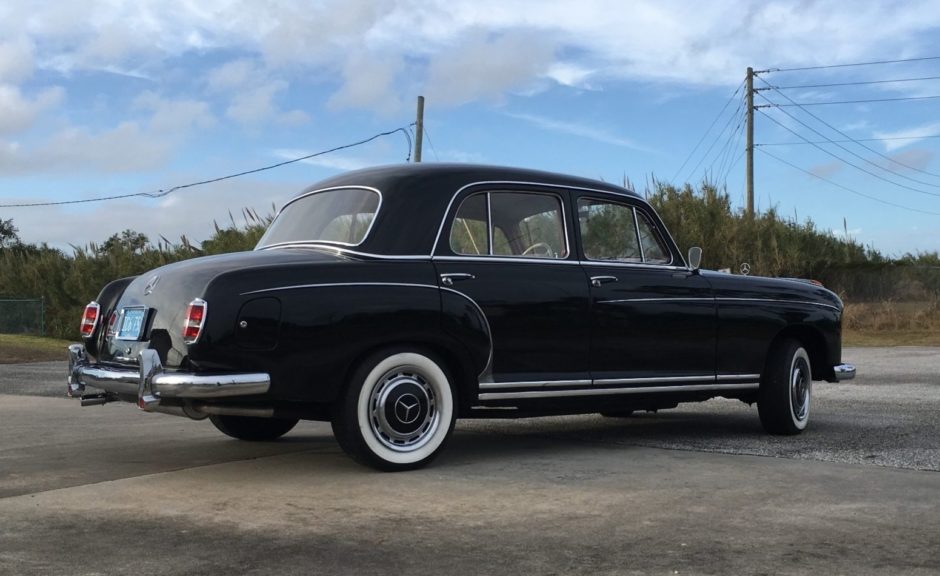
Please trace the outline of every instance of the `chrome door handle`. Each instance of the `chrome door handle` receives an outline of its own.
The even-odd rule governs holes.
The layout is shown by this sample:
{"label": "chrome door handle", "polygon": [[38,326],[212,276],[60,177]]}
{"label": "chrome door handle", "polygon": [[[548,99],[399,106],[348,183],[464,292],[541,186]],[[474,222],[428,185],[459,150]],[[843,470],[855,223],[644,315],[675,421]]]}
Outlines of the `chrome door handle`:
{"label": "chrome door handle", "polygon": [[597,287],[601,287],[601,285],[606,283],[617,282],[618,278],[614,276],[594,276],[590,278],[592,286]]}
{"label": "chrome door handle", "polygon": [[473,274],[465,273],[446,273],[440,275],[441,279],[441,283],[446,286],[452,286],[455,281],[467,280],[476,278]]}

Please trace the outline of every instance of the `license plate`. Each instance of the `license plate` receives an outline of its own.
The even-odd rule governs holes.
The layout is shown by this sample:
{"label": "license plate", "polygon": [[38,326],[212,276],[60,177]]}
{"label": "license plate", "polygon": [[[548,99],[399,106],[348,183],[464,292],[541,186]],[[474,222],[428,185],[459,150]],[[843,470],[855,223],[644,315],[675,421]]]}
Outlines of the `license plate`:
{"label": "license plate", "polygon": [[144,326],[146,315],[146,308],[127,308],[122,311],[121,322],[116,338],[120,340],[139,340]]}

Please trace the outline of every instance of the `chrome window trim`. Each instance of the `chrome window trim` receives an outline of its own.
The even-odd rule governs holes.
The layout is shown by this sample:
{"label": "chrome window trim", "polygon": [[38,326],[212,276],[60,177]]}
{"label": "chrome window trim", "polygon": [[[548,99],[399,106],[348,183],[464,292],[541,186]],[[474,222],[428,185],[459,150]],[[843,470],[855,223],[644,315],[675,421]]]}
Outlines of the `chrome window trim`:
{"label": "chrome window trim", "polygon": [[723,391],[728,390],[750,390],[759,388],[759,384],[753,383],[741,383],[739,384],[719,384],[641,387],[623,388],[592,388],[561,390],[543,390],[508,392],[491,392],[478,394],[478,401],[551,398],[560,397],[595,396],[656,393],[665,392]]}
{"label": "chrome window trim", "polygon": [[635,206],[630,206],[631,210],[635,227],[634,231],[636,236],[637,244],[640,250],[641,256],[641,262],[645,264],[646,263],[644,250],[640,236],[638,220],[636,208]]}
{"label": "chrome window trim", "polygon": [[348,254],[379,259],[396,260],[415,260],[426,261],[430,260],[430,256],[425,254],[419,255],[387,255],[353,250],[324,241],[295,241],[280,243],[266,246],[255,250],[260,251],[282,248],[300,247],[301,248],[315,248],[335,252],[343,255]]}
{"label": "chrome window trim", "polygon": [[[461,193],[469,188],[480,186],[495,186],[499,185],[522,186],[531,186],[554,189],[560,191],[567,190],[571,190],[592,192],[600,194],[610,194],[635,199],[640,197],[634,193],[632,195],[620,192],[577,186],[571,186],[531,181],[494,180],[492,181],[478,181],[466,184],[458,189],[452,196],[442,216],[438,232],[431,250],[431,256],[433,257],[437,250],[444,227],[454,202]],[[566,226],[565,230],[567,239],[568,230]],[[568,249],[570,258],[571,250],[569,245]]]}
{"label": "chrome window trim", "polygon": [[[488,254],[484,256],[478,256],[470,254],[458,254],[459,257],[476,260],[483,258],[501,258],[513,261],[526,260],[557,261],[565,261],[569,259],[572,253],[568,231],[568,222],[565,199],[557,192],[544,192],[532,190],[488,190],[472,194],[463,199],[457,209],[458,213],[463,203],[479,194],[485,195],[487,210]],[[492,216],[491,196],[495,193],[511,193],[550,196],[556,199],[561,210],[562,224],[564,235],[565,252],[563,256],[553,258],[547,257],[535,257],[523,255],[494,255],[494,226]],[[436,249],[437,241],[432,249],[432,259]],[[456,254],[448,241],[448,247]],[[450,209],[449,204],[445,218]],[[452,225],[451,234],[453,229]]]}
{"label": "chrome window trim", "polygon": [[541,258],[497,256],[434,256],[431,261],[444,261],[503,262],[521,263],[536,264],[550,264],[579,265],[580,261],[574,260],[545,258]]}
{"label": "chrome window trim", "polygon": [[585,266],[594,265],[592,266],[619,267],[628,267],[646,269],[653,269],[679,271],[689,271],[688,266],[680,266],[669,264],[655,264],[635,263],[615,261],[595,260],[581,260],[578,262]]}
{"label": "chrome window trim", "polygon": [[[314,240],[296,241],[299,242],[320,242],[328,244],[333,244],[341,246],[359,246],[366,242],[380,213],[384,200],[384,198],[380,190],[374,187],[361,185],[343,185],[317,189],[304,193],[287,202],[277,213],[271,224],[272,225],[286,208],[292,204],[300,200],[316,194],[333,191],[347,189],[357,189],[370,191],[375,193],[379,196],[379,201],[373,214],[373,217],[368,227],[361,240],[357,243],[352,243],[336,241],[320,240]],[[255,250],[265,249],[279,245],[285,244],[284,242],[271,245],[267,245],[262,247],[256,246]]]}
{"label": "chrome window trim", "polygon": [[[618,204],[630,209],[632,212],[637,242],[643,262],[638,263],[632,262],[597,260],[589,259],[585,253],[586,262],[595,263],[599,263],[603,265],[616,264],[644,267],[667,267],[671,269],[687,270],[690,268],[683,262],[682,266],[675,265],[675,256],[670,250],[670,260],[666,263],[649,263],[645,262],[645,253],[640,236],[637,211],[637,206],[628,203]],[[587,196],[578,199],[578,201],[585,199],[612,203],[609,199]],[[644,216],[654,230],[658,229],[653,222],[644,211]],[[679,249],[667,228],[666,232],[675,247]],[[580,228],[580,219],[578,219],[577,224]],[[583,240],[582,242],[582,253],[583,251]]]}
{"label": "chrome window trim", "polygon": [[[486,201],[487,219],[486,223],[488,239],[488,249],[487,256],[493,256],[493,248],[495,237],[492,215],[491,196],[489,192],[485,192]],[[463,200],[465,201],[473,196],[472,194]],[[459,205],[456,211],[459,212]],[[452,248],[451,251],[457,254]],[[432,256],[434,252],[432,248]],[[462,255],[466,257],[470,255]],[[452,232],[453,227],[452,225],[451,230]]]}

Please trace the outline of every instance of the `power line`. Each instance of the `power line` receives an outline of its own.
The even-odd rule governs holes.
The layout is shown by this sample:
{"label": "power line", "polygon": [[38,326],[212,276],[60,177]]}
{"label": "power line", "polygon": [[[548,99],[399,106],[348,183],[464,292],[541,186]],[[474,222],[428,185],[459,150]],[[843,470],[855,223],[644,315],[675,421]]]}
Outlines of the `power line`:
{"label": "power line", "polygon": [[902,59],[865,62],[827,65],[791,68],[773,68],[766,70],[760,71],[761,73],[782,72],[802,71],[837,68],[867,66],[888,64],[935,60],[940,60],[940,56],[931,56],[927,57],[922,57]]}
{"label": "power line", "polygon": [[[866,145],[854,140],[847,134],[835,127],[801,106],[797,106],[805,113],[819,122],[845,138],[852,140],[858,145],[867,150],[883,158],[888,161],[908,169],[912,170],[935,177],[940,177],[940,174],[936,174],[928,171],[917,168],[896,160]],[[937,186],[937,185],[910,178],[902,174],[889,170],[890,172],[895,173],[911,181],[932,186]],[[779,94],[790,102],[796,104],[790,97],[778,91]],[[766,81],[760,80],[766,84]]]}
{"label": "power line", "polygon": [[[940,193],[935,193],[922,190],[896,182],[848,161],[819,145],[813,146],[830,156],[846,164],[880,180],[905,189],[927,195],[940,197]],[[808,140],[798,133],[764,112],[759,110],[759,112],[775,123],[796,136],[804,140]],[[790,117],[819,135],[825,138],[825,136],[807,125],[791,115]],[[872,162],[847,149],[843,146],[837,145],[841,148],[867,162],[872,163]],[[875,166],[892,173],[897,174],[893,172],[875,164]]]}
{"label": "power line", "polygon": [[427,127],[427,122],[423,126],[424,134],[428,141],[429,146],[430,146],[435,158],[435,161],[440,161],[435,149],[432,141]]}
{"label": "power line", "polygon": [[754,108],[769,107],[814,106],[865,103],[889,102],[904,101],[910,101],[936,99],[940,98],[940,95],[930,95],[926,96],[899,97],[891,98],[868,99],[854,100],[833,101],[815,102],[802,102],[790,104],[775,104],[768,106],[757,106]]}
{"label": "power line", "polygon": [[[908,82],[934,80],[940,79],[940,76],[932,76],[928,77],[908,78],[848,82],[821,84],[795,85],[785,86],[769,85],[772,89],[779,90],[795,89],[818,88],[867,85]],[[759,91],[769,89],[768,88],[754,90]]]}
{"label": "power line", "polygon": [[712,150],[731,125],[735,118],[743,116],[742,112],[744,105],[743,100],[728,119],[711,144],[693,168],[689,172],[685,180],[689,180],[706,159],[710,156]]}
{"label": "power line", "polygon": [[863,193],[842,185],[831,180],[813,173],[787,161],[782,159],[775,155],[760,148],[760,152],[774,159],[799,171],[856,195],[887,205],[906,210],[931,215],[940,216],[940,213],[917,209],[887,201],[880,198]]}
{"label": "power line", "polygon": [[49,206],[88,203],[128,198],[133,197],[160,198],[179,190],[213,183],[269,170],[338,151],[363,145],[379,138],[402,132],[408,141],[408,156],[410,160],[411,140],[405,127],[400,127],[392,130],[376,134],[368,138],[352,143],[339,146],[326,150],[270,165],[206,180],[175,186],[170,189],[119,195],[76,200],[14,204],[0,204],[0,208],[11,208]]}
{"label": "power line", "polygon": [[726,102],[714,119],[685,159],[671,179],[673,182],[683,169],[705,139],[711,130],[718,121],[724,112],[728,107],[744,86],[745,82],[742,81]]}
{"label": "power line", "polygon": [[875,138],[857,139],[835,140],[791,142],[772,142],[755,144],[755,146],[773,146],[796,145],[832,143],[850,143],[875,142],[905,140],[914,140],[940,138],[940,134],[934,134],[930,135],[897,137]]}

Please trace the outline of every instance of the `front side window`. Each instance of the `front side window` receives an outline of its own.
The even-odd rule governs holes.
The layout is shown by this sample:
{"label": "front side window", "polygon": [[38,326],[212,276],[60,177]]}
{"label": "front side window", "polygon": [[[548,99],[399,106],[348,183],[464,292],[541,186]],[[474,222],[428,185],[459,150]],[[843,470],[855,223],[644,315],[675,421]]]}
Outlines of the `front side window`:
{"label": "front side window", "polygon": [[578,200],[579,223],[581,239],[585,257],[590,260],[636,263],[667,264],[671,262],[671,256],[658,230],[643,213],[630,206],[596,199],[582,198]]}
{"label": "front side window", "polygon": [[323,242],[355,246],[363,242],[373,222],[380,203],[380,195],[374,190],[358,188],[342,188],[311,193],[286,204],[259,242],[257,248],[290,242]]}
{"label": "front side window", "polygon": [[450,232],[450,247],[456,255],[486,255],[512,257],[564,259],[568,254],[562,205],[560,197],[550,194],[501,191],[476,194],[465,199],[458,208]]}

